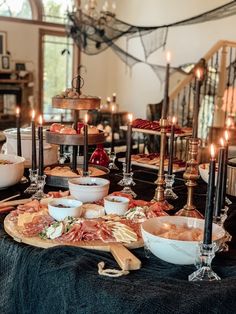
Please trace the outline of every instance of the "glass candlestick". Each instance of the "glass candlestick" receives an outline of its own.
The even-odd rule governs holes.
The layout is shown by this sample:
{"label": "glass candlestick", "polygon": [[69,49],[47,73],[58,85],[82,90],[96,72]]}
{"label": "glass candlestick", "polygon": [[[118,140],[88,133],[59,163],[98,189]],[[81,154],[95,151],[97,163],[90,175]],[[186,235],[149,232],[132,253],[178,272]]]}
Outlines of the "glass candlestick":
{"label": "glass candlestick", "polygon": [[165,174],[165,179],[166,187],[165,185],[164,195],[166,199],[176,199],[179,197],[174,193],[173,189],[173,186],[174,182],[175,174],[169,175],[170,174]]}
{"label": "glass candlestick", "polygon": [[126,172],[126,165],[127,164],[123,163],[123,178],[118,183],[119,185],[124,187],[122,191],[121,192],[132,195],[135,198],[137,196],[135,192],[131,189],[131,185],[132,186],[136,185],[133,179],[133,172],[127,173]]}
{"label": "glass candlestick", "polygon": [[116,166],[115,162],[116,158],[116,153],[113,151],[114,152],[110,151],[109,154],[109,161],[110,159],[108,167],[110,170],[118,170],[120,169]]}
{"label": "glass candlestick", "polygon": [[46,175],[39,175],[38,178],[37,182],[37,186],[38,190],[37,191],[32,197],[32,199],[34,199],[41,200],[41,199],[46,197],[48,196],[44,193],[43,189],[44,190],[45,183],[46,177]]}
{"label": "glass candlestick", "polygon": [[30,186],[23,192],[29,194],[35,194],[33,193],[37,192],[38,188],[37,183],[38,185],[38,169],[34,170],[30,169],[29,170]]}
{"label": "glass candlestick", "polygon": [[199,268],[194,272],[190,275],[188,276],[188,280],[191,281],[217,281],[222,279],[213,271],[211,266],[213,258],[214,258],[217,248],[215,243],[207,244],[199,243],[199,247],[198,256],[197,256]]}

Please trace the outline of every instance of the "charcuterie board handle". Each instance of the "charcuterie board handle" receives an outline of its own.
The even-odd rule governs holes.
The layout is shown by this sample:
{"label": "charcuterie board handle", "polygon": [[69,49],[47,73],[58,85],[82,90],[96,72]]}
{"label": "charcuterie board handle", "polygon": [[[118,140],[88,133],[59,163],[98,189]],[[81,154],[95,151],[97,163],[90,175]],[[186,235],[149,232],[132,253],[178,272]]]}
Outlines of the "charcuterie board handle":
{"label": "charcuterie board handle", "polygon": [[111,244],[110,245],[110,251],[121,268],[123,270],[137,270],[141,268],[141,261],[136,257],[125,247],[121,244],[117,243]]}

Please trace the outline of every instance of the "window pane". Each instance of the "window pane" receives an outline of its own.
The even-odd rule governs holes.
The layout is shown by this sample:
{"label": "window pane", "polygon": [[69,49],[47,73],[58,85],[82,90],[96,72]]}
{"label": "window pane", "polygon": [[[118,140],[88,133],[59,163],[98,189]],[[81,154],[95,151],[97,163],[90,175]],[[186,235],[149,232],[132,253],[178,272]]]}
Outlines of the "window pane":
{"label": "window pane", "polygon": [[0,1],[0,15],[3,16],[13,17],[20,18],[28,19],[32,19],[32,14],[31,7],[28,0],[6,0],[4,1]]}
{"label": "window pane", "polygon": [[65,24],[65,22],[67,18],[67,11],[72,11],[74,2],[73,0],[43,0],[44,12],[44,20],[48,22],[61,23]]}
{"label": "window pane", "polygon": [[71,39],[65,37],[57,36],[45,35],[43,44],[44,48],[44,68],[43,91],[43,107],[44,119],[47,121],[60,121],[62,112],[64,120],[71,120],[71,110],[63,110],[52,108],[52,97],[64,91],[67,87],[71,87],[72,74],[73,54],[73,44]]}

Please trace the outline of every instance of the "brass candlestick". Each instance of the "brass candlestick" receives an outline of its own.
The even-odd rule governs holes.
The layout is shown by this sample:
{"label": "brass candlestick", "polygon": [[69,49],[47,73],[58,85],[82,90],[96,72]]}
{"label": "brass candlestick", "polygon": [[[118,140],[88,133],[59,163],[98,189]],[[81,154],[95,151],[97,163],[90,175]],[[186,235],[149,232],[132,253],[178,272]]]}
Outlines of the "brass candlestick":
{"label": "brass candlestick", "polygon": [[164,175],[164,161],[165,157],[166,141],[166,132],[168,124],[168,120],[163,118],[160,119],[161,134],[160,153],[160,159],[158,175],[157,180],[154,182],[157,184],[157,188],[156,188],[154,197],[152,201],[163,203],[164,206],[169,209],[173,209],[173,206],[168,203],[165,198],[164,191],[165,182]]}
{"label": "brass candlestick", "polygon": [[187,180],[185,184],[186,184],[187,188],[187,204],[180,210],[176,213],[176,215],[181,216],[185,216],[199,218],[203,218],[203,215],[197,210],[195,205],[193,203],[193,196],[194,188],[197,184],[196,181],[199,177],[198,166],[198,148],[200,143],[200,139],[198,138],[189,138],[189,148],[187,165],[185,173],[183,174],[183,178]]}

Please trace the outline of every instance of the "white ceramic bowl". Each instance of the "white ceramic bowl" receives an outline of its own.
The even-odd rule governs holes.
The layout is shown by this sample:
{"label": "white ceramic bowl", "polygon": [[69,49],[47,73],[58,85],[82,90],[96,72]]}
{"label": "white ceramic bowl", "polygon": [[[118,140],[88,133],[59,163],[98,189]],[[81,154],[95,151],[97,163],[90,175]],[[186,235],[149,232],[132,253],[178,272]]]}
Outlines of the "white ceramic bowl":
{"label": "white ceramic bowl", "polygon": [[[199,171],[200,175],[204,182],[205,181],[207,183],[208,183],[209,175],[209,163],[202,163],[204,164],[200,164],[199,167]],[[217,173],[218,173],[216,169],[215,176],[215,185],[217,181]]]}
{"label": "white ceramic bowl", "polygon": [[104,203],[105,213],[109,215],[109,214],[124,215],[128,209],[129,203],[129,199],[125,197],[116,196],[108,195],[108,196],[104,198]]}
{"label": "white ceramic bowl", "polygon": [[0,164],[0,189],[6,188],[10,186],[14,185],[20,181],[24,173],[24,166],[25,158],[14,155],[8,154],[0,154],[0,160],[6,160],[13,163],[9,164]]}
{"label": "white ceramic bowl", "polygon": [[[31,127],[26,127],[28,128],[21,128],[21,139],[22,151],[22,155],[25,159],[25,167],[31,167],[32,145],[32,132]],[[43,144],[44,152],[44,165],[46,166],[50,165],[55,164],[58,162],[58,146],[47,143],[45,139],[45,134],[46,130],[44,130],[44,146]],[[16,154],[17,146],[17,132],[16,128],[11,128],[13,129],[7,129],[3,131],[3,132],[7,139],[5,144],[4,145],[7,154]],[[36,146],[37,154],[38,156],[38,141],[36,141]],[[37,138],[37,131],[36,133],[36,140]]]}
{"label": "white ceramic bowl", "polygon": [[106,179],[95,177],[82,177],[78,178],[73,178],[68,180],[69,187],[70,193],[74,198],[83,202],[88,203],[94,202],[100,200],[101,200],[106,196],[108,195],[109,187],[110,185],[110,181]]}
{"label": "white ceramic bowl", "polygon": [[74,217],[80,217],[82,213],[82,209],[81,207],[83,203],[80,201],[72,199],[64,198],[59,198],[52,200],[48,205],[48,209],[49,213],[55,220],[60,221],[64,220],[65,218],[69,216]]}
{"label": "white ceramic bowl", "polygon": [[[196,260],[196,255],[198,247],[198,241],[188,241],[174,240],[165,238],[155,235],[155,230],[167,223],[170,224],[180,225],[187,224],[188,227],[199,228],[204,229],[204,220],[195,218],[188,217],[174,216],[163,216],[161,217],[157,217],[147,220],[143,223],[141,228],[142,234],[143,239],[145,244],[154,255],[163,260],[167,262],[175,264],[184,265],[194,264]],[[225,232],[223,228],[213,223],[213,233],[216,239],[215,242],[219,245],[223,238],[225,234]]]}

